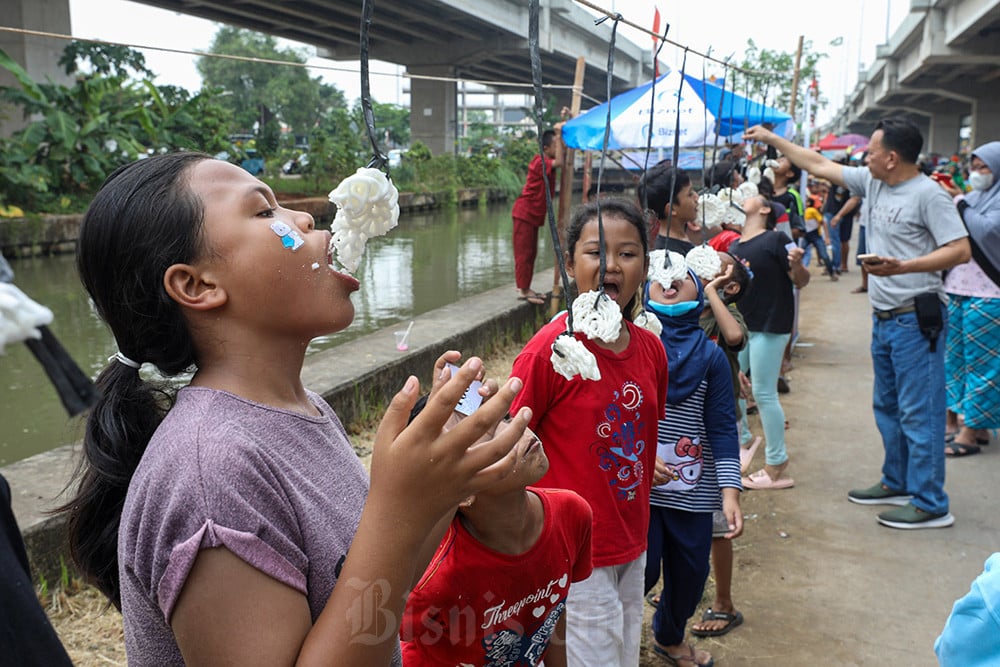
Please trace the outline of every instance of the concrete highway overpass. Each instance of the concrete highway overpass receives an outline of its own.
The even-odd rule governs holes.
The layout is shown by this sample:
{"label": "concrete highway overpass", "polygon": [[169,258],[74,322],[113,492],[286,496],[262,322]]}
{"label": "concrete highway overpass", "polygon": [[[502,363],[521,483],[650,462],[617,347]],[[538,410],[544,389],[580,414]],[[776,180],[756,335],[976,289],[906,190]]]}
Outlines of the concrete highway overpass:
{"label": "concrete highway overpass", "polygon": [[[377,0],[370,35],[370,57],[403,65],[411,75],[521,83],[532,82],[527,40],[529,16],[527,0]],[[151,5],[316,46],[320,56],[338,60],[358,60],[361,0],[138,0]],[[545,0],[540,15],[540,41],[544,83],[571,86],[578,56],[586,59],[585,94],[601,100],[606,99],[606,67],[611,21],[595,26],[593,16],[572,0]],[[411,135],[438,153],[454,150],[457,122],[457,89],[454,81],[414,78],[411,82]],[[68,0],[0,0],[0,14],[7,25],[54,32],[69,33]],[[616,94],[652,79],[651,52],[619,36],[616,42],[613,90]],[[49,57],[52,46],[27,38],[19,49],[14,37],[5,37],[0,44],[34,76],[52,73],[64,43]],[[552,91],[559,103],[569,103],[571,91],[564,89]],[[525,92],[522,88],[499,89],[503,92]]]}
{"label": "concrete highway overpass", "polygon": [[876,62],[860,76],[860,81],[832,122],[831,131],[869,134],[879,119],[891,115],[905,115],[922,127],[925,139],[925,152],[950,155],[961,149],[960,128],[966,118],[970,128],[968,147],[972,148],[988,141],[1000,140],[1000,0],[911,0],[909,13],[887,44],[878,46]]}

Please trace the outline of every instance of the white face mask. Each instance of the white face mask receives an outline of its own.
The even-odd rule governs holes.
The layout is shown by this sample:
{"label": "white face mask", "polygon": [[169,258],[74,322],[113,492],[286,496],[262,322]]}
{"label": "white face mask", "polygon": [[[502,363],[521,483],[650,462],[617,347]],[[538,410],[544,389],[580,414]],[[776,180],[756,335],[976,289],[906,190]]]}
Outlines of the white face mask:
{"label": "white face mask", "polygon": [[978,171],[973,171],[969,177],[969,183],[973,190],[980,191],[984,191],[990,189],[994,182],[994,177],[992,173],[985,173]]}

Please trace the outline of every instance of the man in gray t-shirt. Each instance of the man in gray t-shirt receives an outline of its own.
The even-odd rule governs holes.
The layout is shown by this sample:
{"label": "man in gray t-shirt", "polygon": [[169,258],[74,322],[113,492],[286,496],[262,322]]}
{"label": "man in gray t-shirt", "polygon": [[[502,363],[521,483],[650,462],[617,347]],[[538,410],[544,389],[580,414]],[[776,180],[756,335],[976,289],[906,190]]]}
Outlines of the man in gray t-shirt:
{"label": "man in gray t-shirt", "polygon": [[[871,352],[874,370],[873,410],[885,449],[881,481],[870,488],[849,491],[847,499],[858,504],[899,506],[878,515],[879,524],[904,529],[947,527],[953,524],[944,487],[944,430],[945,408],[944,345],[947,318],[941,272],[969,260],[971,253],[964,225],[946,193],[918,170],[916,162],[924,141],[918,129],[909,121],[891,118],[880,121],[869,142],[869,167],[849,169],[759,127],[750,128],[743,138],[772,145],[798,166],[812,174],[849,188],[852,194],[863,196],[863,216],[866,220],[868,254],[864,266],[869,275],[869,295],[873,309]],[[915,298],[926,293],[936,294],[943,325],[937,345],[923,336],[915,311]]]}

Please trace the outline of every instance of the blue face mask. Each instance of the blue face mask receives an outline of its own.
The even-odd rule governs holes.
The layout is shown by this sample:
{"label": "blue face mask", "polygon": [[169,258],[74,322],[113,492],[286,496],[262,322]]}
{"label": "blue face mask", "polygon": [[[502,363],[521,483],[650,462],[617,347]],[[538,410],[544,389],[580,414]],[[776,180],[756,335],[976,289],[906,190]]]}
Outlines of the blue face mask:
{"label": "blue face mask", "polygon": [[699,301],[695,300],[668,304],[661,304],[650,300],[647,305],[650,310],[668,317],[675,317],[683,315],[693,310],[698,307]]}

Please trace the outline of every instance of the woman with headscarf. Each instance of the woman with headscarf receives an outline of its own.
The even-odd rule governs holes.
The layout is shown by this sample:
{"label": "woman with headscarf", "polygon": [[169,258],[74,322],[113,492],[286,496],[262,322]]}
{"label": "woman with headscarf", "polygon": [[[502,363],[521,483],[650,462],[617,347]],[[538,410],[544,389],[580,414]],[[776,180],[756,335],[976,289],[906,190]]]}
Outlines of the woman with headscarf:
{"label": "woman with headscarf", "polygon": [[973,257],[965,264],[954,267],[946,275],[945,288],[950,300],[946,358],[948,420],[945,454],[956,457],[979,453],[981,446],[989,444],[989,430],[1000,428],[1000,344],[1000,140],[981,145],[972,154],[969,181],[972,191],[966,194],[945,186],[954,197],[969,234]]}

